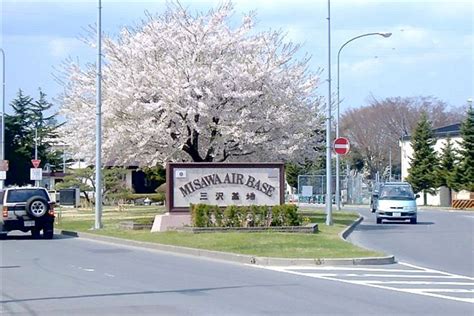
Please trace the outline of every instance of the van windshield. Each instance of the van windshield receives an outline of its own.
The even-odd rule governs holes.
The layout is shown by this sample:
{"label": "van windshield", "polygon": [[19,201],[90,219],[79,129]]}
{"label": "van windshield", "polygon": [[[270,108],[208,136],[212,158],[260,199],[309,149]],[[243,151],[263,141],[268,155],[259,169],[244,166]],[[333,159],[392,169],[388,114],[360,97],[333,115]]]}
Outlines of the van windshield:
{"label": "van windshield", "polygon": [[387,186],[383,186],[379,196],[380,201],[381,200],[414,200],[415,198],[411,186],[406,185],[396,186],[391,185]]}

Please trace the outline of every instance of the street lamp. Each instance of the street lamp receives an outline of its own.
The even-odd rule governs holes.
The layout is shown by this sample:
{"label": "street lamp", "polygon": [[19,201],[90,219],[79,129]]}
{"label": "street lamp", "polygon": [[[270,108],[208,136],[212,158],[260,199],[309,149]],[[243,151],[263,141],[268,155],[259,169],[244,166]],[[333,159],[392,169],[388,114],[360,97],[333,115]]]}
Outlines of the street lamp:
{"label": "street lamp", "polygon": [[[1,135],[1,153],[0,160],[4,161],[5,157],[5,53],[4,51],[1,47],[0,50],[2,54],[2,101],[1,130],[2,134]],[[0,189],[3,189],[4,185],[4,179],[0,179]]]}
{"label": "street lamp", "polygon": [[102,229],[102,170],[101,153],[102,143],[101,139],[102,135],[102,117],[101,113],[102,109],[101,88],[102,73],[101,66],[102,61],[101,54],[101,13],[102,7],[101,0],[98,0],[97,30],[97,60],[96,71],[97,69],[96,78],[96,149],[95,172],[95,220],[94,229]]}
{"label": "street lamp", "polygon": [[[390,37],[393,33],[389,33],[371,32],[373,33],[368,33],[357,36],[352,38],[344,43],[340,48],[338,52],[337,59],[337,103],[336,126],[336,138],[339,138],[339,130],[340,108],[340,55],[342,50],[346,45],[355,40],[360,38],[369,36],[378,35],[386,38]],[[342,209],[341,208],[340,204],[340,172],[339,174],[340,166],[340,161],[339,156],[340,155],[336,154],[336,185],[335,200],[338,210]]]}

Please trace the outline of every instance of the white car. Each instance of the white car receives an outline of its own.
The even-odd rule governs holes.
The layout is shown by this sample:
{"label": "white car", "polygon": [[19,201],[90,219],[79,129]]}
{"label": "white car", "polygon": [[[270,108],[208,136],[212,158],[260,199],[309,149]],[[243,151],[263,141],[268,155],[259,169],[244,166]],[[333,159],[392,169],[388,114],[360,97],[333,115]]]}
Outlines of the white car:
{"label": "white car", "polygon": [[414,195],[413,190],[410,184],[405,182],[390,182],[382,184],[380,190],[376,196],[376,203],[375,211],[377,224],[381,224],[383,220],[394,220],[399,221],[404,220],[408,220],[413,224],[417,224],[417,210],[416,199],[420,195]]}

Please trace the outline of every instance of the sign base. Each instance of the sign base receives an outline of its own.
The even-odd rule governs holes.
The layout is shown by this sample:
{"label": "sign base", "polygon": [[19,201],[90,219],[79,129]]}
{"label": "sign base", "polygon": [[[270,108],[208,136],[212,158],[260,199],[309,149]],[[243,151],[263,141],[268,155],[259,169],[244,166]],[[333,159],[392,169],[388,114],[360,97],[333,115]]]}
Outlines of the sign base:
{"label": "sign base", "polygon": [[157,215],[155,217],[151,231],[152,232],[161,232],[183,227],[187,225],[190,226],[191,224],[191,214],[172,214],[168,213]]}

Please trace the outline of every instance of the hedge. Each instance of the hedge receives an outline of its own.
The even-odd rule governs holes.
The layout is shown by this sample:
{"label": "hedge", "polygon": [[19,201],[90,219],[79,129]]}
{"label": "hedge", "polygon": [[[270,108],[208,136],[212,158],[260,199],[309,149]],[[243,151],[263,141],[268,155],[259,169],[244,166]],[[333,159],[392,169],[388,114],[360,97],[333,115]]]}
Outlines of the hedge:
{"label": "hedge", "polygon": [[133,201],[148,198],[153,202],[163,202],[165,199],[165,194],[161,193],[151,193],[141,194],[131,193],[126,196],[126,200]]}
{"label": "hedge", "polygon": [[300,226],[303,221],[301,215],[298,214],[298,207],[293,204],[288,204],[272,206],[239,206],[233,205],[222,208],[216,205],[198,204],[194,204],[190,206],[192,226],[197,227],[257,227],[280,226]]}

